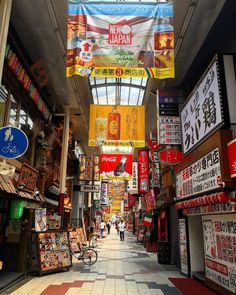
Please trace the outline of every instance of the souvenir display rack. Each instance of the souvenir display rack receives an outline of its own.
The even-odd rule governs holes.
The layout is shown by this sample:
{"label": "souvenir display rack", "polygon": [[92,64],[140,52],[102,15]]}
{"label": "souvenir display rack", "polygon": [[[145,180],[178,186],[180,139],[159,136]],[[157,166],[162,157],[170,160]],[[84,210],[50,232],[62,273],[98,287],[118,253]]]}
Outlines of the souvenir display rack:
{"label": "souvenir display rack", "polygon": [[36,237],[37,249],[38,255],[38,271],[39,275],[46,273],[58,271],[64,269],[68,270],[72,265],[72,260],[71,255],[69,249],[69,240],[67,231],[50,231],[44,232],[35,233]]}

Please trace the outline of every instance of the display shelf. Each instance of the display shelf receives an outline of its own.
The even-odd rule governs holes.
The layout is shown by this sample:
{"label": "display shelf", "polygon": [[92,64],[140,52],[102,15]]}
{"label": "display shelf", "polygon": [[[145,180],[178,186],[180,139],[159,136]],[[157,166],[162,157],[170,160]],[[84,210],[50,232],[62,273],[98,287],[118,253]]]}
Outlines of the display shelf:
{"label": "display shelf", "polygon": [[34,233],[37,237],[36,241],[38,245],[37,244],[38,254],[38,271],[40,275],[45,273],[58,271],[64,269],[69,269],[72,265],[71,255],[69,249],[69,240],[67,231],[47,231],[49,232],[44,232]]}

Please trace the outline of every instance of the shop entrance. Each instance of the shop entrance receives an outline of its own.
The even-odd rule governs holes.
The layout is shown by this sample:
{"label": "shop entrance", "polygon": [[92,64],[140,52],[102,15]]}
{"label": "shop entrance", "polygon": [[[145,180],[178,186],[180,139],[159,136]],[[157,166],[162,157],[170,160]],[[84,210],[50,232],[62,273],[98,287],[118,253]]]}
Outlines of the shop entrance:
{"label": "shop entrance", "polygon": [[203,236],[202,223],[201,216],[189,216],[188,219],[188,226],[189,240],[190,258],[190,262],[191,276],[196,279],[204,282],[205,278],[204,271],[205,271],[204,266],[204,245]]}
{"label": "shop entrance", "polygon": [[26,236],[27,232],[25,222],[26,219],[28,222],[29,210],[24,208],[23,216],[19,219],[11,219],[9,213],[11,206],[10,200],[6,199],[1,199],[0,214],[1,212],[2,220],[0,235],[0,259],[1,263],[0,278],[0,292],[5,288],[16,282],[20,280],[24,277],[25,271],[26,244]]}

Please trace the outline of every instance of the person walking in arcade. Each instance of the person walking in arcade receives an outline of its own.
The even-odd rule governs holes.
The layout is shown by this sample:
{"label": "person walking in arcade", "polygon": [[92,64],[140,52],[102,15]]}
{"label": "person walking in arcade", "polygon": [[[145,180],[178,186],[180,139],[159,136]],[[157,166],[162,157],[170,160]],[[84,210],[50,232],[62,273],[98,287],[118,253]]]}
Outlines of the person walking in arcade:
{"label": "person walking in arcade", "polygon": [[119,230],[120,234],[120,240],[123,241],[124,241],[124,235],[125,227],[126,227],[124,222],[122,219],[121,221],[118,225]]}

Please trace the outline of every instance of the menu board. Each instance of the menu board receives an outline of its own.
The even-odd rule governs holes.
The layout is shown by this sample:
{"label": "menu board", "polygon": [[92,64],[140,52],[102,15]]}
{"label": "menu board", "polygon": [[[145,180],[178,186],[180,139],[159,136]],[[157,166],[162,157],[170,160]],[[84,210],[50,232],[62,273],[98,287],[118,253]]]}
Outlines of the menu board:
{"label": "menu board", "polygon": [[53,271],[64,268],[68,268],[72,266],[71,255],[70,256],[69,245],[68,234],[65,230],[64,232],[54,232],[38,233],[39,258],[40,264],[40,272],[44,272]]}
{"label": "menu board", "polygon": [[206,277],[210,280],[230,291],[235,295],[236,277],[236,264],[235,249],[236,235],[235,231],[236,225],[236,219],[235,214],[222,214],[218,215],[208,215],[202,216],[203,229],[205,262],[205,269]]}

